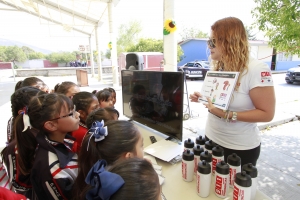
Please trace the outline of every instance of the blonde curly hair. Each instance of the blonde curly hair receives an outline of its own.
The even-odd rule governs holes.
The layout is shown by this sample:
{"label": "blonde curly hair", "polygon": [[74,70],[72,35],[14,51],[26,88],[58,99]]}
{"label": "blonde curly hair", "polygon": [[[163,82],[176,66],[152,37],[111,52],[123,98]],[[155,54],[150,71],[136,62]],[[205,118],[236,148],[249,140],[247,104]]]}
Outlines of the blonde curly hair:
{"label": "blonde curly hair", "polygon": [[221,59],[218,61],[212,61],[213,66],[213,70],[219,70],[240,72],[238,83],[240,82],[242,72],[245,70],[248,71],[249,51],[249,45],[248,40],[247,33],[243,24],[241,20],[237,18],[233,17],[227,17],[217,21],[211,26],[212,34],[215,44],[220,50],[222,53]]}

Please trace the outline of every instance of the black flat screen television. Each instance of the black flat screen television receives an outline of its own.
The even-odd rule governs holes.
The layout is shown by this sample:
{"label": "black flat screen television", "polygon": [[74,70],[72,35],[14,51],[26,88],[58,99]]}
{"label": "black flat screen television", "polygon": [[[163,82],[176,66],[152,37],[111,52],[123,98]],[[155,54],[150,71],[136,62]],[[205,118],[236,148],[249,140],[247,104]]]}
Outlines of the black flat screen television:
{"label": "black flat screen television", "polygon": [[172,138],[182,141],[183,114],[184,76],[183,72],[150,71],[126,70],[121,70],[123,111],[123,115],[137,122],[153,129]]}

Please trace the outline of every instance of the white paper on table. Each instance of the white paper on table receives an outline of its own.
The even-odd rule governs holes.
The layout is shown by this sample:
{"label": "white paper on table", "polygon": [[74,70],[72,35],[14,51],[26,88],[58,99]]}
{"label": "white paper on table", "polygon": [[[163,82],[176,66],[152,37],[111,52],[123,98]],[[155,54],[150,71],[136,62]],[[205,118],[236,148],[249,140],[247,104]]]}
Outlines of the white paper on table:
{"label": "white paper on table", "polygon": [[155,170],[158,175],[162,175],[162,171],[160,170]]}
{"label": "white paper on table", "polygon": [[164,182],[165,178],[163,176],[159,175],[158,176],[160,185],[162,185]]}
{"label": "white paper on table", "polygon": [[181,145],[178,144],[171,141],[165,140],[161,140],[159,141],[154,143],[148,146],[143,151],[155,157],[168,162],[172,160],[173,158],[182,153],[181,150]]}
{"label": "white paper on table", "polygon": [[144,158],[145,158],[151,161],[152,165],[157,165],[157,161],[156,161],[155,157],[151,156],[153,155],[146,154],[145,156],[144,154]]}
{"label": "white paper on table", "polygon": [[162,170],[162,166],[155,164],[152,163],[153,168],[156,170]]}

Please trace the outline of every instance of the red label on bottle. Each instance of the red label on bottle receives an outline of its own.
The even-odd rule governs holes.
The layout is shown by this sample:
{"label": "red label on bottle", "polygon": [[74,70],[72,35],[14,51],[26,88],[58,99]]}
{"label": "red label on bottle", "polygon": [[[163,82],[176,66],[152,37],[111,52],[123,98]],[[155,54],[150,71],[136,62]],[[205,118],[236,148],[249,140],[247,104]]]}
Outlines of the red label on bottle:
{"label": "red label on bottle", "polygon": [[236,174],[236,169],[232,168],[230,168],[230,185],[234,185],[235,178]]}
{"label": "red label on bottle", "polygon": [[220,195],[225,196],[226,192],[226,188],[227,180],[226,178],[222,178],[221,176],[216,175],[215,191],[216,194]]}
{"label": "red label on bottle", "polygon": [[234,186],[233,196],[233,200],[244,200],[244,190],[237,188],[239,187]]}
{"label": "red label on bottle", "polygon": [[200,177],[201,176],[197,175],[197,192],[200,193]]}
{"label": "red label on bottle", "polygon": [[194,157],[194,173],[198,172],[197,171],[198,163],[197,164],[197,159],[198,158]]}
{"label": "red label on bottle", "polygon": [[215,173],[216,167],[216,165],[218,161],[216,158],[212,158],[212,172]]}
{"label": "red label on bottle", "polygon": [[182,175],[183,179],[187,179],[187,164],[183,162],[182,163]]}

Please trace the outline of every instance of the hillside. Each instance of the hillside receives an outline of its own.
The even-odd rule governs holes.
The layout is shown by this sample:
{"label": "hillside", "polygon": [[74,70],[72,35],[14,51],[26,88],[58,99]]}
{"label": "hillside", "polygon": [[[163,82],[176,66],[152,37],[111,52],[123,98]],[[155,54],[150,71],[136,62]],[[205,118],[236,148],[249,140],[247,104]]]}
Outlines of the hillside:
{"label": "hillside", "polygon": [[35,46],[21,42],[13,40],[2,38],[0,38],[0,46],[17,46],[19,47],[26,46],[32,49],[37,52],[40,52],[44,54],[49,54],[53,52],[53,51],[45,49]]}

